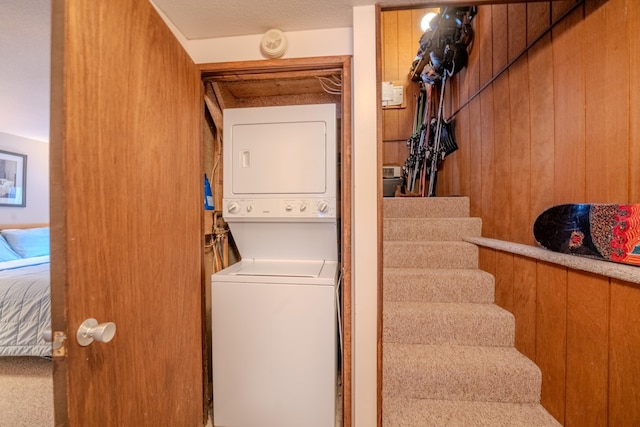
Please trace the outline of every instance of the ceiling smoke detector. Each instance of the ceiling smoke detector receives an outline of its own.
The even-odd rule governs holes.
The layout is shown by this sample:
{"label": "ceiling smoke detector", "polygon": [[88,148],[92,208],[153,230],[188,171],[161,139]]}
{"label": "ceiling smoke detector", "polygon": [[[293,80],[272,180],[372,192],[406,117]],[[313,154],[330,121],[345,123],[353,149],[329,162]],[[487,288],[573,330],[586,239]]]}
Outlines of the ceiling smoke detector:
{"label": "ceiling smoke detector", "polygon": [[286,51],[288,47],[288,42],[286,37],[284,33],[277,29],[271,29],[266,32],[262,37],[260,45],[260,49],[263,55],[269,58],[278,58],[282,56]]}

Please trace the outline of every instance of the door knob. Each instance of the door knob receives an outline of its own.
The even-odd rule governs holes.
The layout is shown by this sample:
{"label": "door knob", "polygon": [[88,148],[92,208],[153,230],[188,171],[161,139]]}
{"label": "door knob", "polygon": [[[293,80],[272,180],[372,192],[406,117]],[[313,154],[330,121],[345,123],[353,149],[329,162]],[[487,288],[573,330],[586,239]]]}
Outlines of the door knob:
{"label": "door knob", "polygon": [[98,323],[97,319],[89,318],[82,323],[78,329],[76,336],[79,345],[84,346],[88,346],[94,341],[106,343],[112,340],[116,331],[116,325],[112,322]]}

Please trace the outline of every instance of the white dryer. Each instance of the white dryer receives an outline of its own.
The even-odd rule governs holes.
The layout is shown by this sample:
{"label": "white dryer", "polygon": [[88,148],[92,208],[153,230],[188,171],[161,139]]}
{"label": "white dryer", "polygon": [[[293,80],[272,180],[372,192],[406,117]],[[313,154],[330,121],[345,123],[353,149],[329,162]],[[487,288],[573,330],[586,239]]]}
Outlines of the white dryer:
{"label": "white dryer", "polygon": [[338,254],[335,105],[323,105],[230,109],[224,110],[224,215],[242,257],[240,262],[212,275],[212,329],[214,425],[222,427],[333,427],[335,423],[338,349]]}

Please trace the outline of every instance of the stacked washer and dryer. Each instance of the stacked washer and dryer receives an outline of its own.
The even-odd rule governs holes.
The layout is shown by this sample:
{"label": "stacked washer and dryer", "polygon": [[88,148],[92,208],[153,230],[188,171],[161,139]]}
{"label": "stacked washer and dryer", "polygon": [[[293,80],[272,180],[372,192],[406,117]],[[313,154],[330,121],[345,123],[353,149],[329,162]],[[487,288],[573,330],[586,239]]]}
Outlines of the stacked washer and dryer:
{"label": "stacked washer and dryer", "polygon": [[339,273],[338,262],[336,120],[336,110],[333,104],[224,109],[223,213],[242,260],[212,276],[212,332],[214,425],[222,427],[331,427],[335,426],[338,346],[338,295]]}

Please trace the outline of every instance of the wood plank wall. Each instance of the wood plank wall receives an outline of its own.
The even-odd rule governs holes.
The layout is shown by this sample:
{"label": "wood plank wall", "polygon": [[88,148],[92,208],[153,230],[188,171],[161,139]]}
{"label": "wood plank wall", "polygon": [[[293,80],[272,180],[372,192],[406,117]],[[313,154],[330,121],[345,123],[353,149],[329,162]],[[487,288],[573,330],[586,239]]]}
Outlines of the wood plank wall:
{"label": "wood plank wall", "polygon": [[[532,226],[535,217],[549,205],[577,202],[640,203],[640,15],[640,3],[636,0],[586,0],[454,117],[459,150],[446,159],[438,183],[438,195],[469,195],[472,215],[483,219],[483,236],[533,245]],[[496,276],[496,301],[516,316],[516,347],[537,363],[543,373],[542,404],[565,426],[640,426],[640,286],[488,249],[481,249],[481,267]],[[576,1],[481,6],[474,22],[476,35],[468,67],[454,77],[446,111],[453,112]]]}
{"label": "wood plank wall", "polygon": [[420,27],[420,21],[425,14],[432,11],[437,12],[437,8],[416,9],[383,11],[381,18],[381,35],[382,77],[383,81],[402,82],[406,85],[405,100],[404,107],[384,109],[382,114],[383,130],[383,165],[403,165],[408,155],[407,139],[412,135],[416,111],[416,102],[419,91],[418,84],[410,80],[409,74],[412,63],[419,49],[419,41],[422,34]]}

